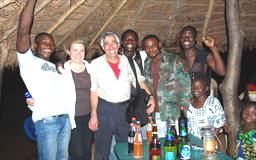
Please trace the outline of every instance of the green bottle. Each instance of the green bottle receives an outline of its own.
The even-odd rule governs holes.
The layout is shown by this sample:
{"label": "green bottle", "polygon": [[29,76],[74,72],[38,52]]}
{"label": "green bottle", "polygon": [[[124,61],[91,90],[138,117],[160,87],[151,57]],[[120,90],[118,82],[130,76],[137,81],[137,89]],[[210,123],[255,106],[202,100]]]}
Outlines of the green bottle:
{"label": "green bottle", "polygon": [[164,144],[164,160],[176,160],[177,158],[177,145],[175,141],[176,139],[176,134],[175,136],[176,132],[175,127],[172,123],[174,122],[169,120],[167,122],[167,131],[166,138]]}

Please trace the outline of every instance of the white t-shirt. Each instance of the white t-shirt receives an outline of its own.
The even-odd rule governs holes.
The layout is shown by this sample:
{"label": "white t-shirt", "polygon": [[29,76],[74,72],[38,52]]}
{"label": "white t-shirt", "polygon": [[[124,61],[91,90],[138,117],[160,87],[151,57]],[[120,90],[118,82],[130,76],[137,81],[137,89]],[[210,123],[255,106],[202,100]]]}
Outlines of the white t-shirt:
{"label": "white t-shirt", "polygon": [[219,128],[223,126],[225,122],[225,117],[223,109],[218,99],[212,96],[208,96],[204,104],[201,108],[198,109],[194,108],[190,103],[188,110],[187,109],[188,127],[188,132],[200,138],[203,136],[202,133],[202,128],[210,125],[211,126],[215,128]]}
{"label": "white t-shirt", "polygon": [[34,100],[34,106],[29,107],[33,111],[32,116],[33,121],[35,122],[44,118],[56,115],[64,114],[68,114],[68,107],[66,102],[67,98],[65,94],[66,92],[65,85],[65,81],[62,75],[58,74],[55,68],[54,64],[37,57],[32,53],[30,48],[25,54],[17,53],[17,55],[20,71],[21,76],[28,89]]}

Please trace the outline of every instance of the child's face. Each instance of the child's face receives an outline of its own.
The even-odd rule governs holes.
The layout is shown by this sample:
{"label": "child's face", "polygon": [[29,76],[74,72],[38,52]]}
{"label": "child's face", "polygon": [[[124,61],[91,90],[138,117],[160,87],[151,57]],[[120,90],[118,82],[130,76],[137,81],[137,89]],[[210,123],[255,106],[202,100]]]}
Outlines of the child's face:
{"label": "child's face", "polygon": [[203,81],[199,80],[193,80],[191,88],[191,91],[192,95],[196,98],[206,95],[206,94],[208,90],[208,86]]}
{"label": "child's face", "polygon": [[245,107],[245,108],[242,113],[242,120],[243,120],[245,124],[252,124],[254,123],[255,125],[256,121],[256,110],[254,106],[250,105],[246,106]]}

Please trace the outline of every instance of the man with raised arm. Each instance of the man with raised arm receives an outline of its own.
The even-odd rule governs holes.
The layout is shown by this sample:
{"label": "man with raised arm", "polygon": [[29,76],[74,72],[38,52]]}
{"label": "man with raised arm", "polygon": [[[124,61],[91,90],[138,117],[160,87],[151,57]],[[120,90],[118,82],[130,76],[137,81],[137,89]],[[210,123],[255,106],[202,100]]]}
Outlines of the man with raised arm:
{"label": "man with raised arm", "polygon": [[55,46],[53,36],[44,32],[37,34],[35,38],[35,53],[32,52],[30,34],[33,21],[33,17],[35,6],[38,0],[27,0],[24,8],[21,13],[18,27],[16,48],[17,50],[17,57],[21,76],[25,83],[29,91],[35,100],[34,105],[29,108],[32,110],[32,117],[35,127],[35,132],[37,140],[38,158],[40,160],[68,160],[68,146],[70,138],[71,125],[68,113],[67,99],[65,94],[62,75],[58,74],[54,64],[48,61],[50,57],[54,52]]}

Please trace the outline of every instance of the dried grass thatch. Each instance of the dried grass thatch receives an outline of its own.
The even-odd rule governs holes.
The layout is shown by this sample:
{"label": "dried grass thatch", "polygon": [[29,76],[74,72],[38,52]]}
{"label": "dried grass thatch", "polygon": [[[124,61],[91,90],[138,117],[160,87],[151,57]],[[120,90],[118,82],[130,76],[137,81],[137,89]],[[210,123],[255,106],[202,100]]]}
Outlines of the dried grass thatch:
{"label": "dried grass thatch", "polygon": [[[47,31],[53,34],[58,48],[62,48],[70,43],[73,39],[82,39],[86,41],[89,48],[95,48],[98,36],[103,31],[114,31],[121,34],[125,29],[132,28],[138,32],[141,39],[146,35],[152,33],[157,34],[161,39],[165,47],[174,48],[178,47],[177,35],[183,26],[188,25],[192,25],[196,27],[199,33],[197,41],[201,42],[201,36],[205,26],[205,33],[214,35],[217,39],[218,47],[223,50],[227,50],[227,35],[225,21],[225,0],[133,0],[45,0],[38,2],[35,14],[34,24],[32,30],[32,37],[42,31]],[[1,0],[0,9],[0,55],[1,59],[0,63],[0,67],[7,66],[12,66],[16,64],[15,44],[16,38],[16,32],[19,15],[26,1],[14,0]],[[245,35],[244,43],[244,47],[256,47],[256,0],[240,0],[240,23]],[[213,2],[212,14],[209,14],[208,9],[209,2]],[[209,18],[209,22],[205,23],[207,14]]]}

